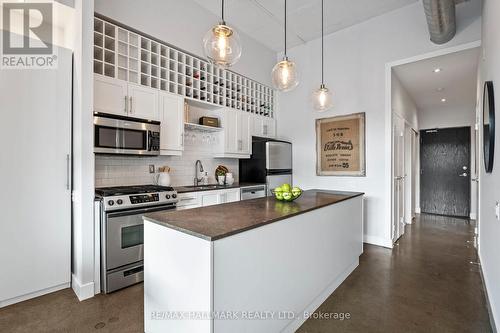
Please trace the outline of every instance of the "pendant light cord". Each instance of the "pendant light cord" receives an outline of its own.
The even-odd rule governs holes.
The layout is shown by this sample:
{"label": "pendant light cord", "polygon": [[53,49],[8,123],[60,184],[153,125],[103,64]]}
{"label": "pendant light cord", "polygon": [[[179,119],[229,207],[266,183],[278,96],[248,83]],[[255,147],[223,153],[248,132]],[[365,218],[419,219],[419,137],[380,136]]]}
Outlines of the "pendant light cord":
{"label": "pendant light cord", "polygon": [[322,87],[324,84],[324,0],[322,0],[321,3],[321,81]]}
{"label": "pendant light cord", "polygon": [[225,2],[226,1],[222,0],[222,22],[225,26],[224,12]]}
{"label": "pendant light cord", "polygon": [[284,22],[284,33],[285,37],[284,44],[284,55],[286,59],[287,57],[287,0],[285,0],[285,5]]}

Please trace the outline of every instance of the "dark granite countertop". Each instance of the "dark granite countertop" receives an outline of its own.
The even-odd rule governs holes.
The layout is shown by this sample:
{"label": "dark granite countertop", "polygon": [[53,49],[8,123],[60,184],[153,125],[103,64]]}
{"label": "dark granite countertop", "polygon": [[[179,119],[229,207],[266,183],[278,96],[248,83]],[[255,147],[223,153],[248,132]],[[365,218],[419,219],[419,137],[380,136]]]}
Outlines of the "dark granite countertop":
{"label": "dark granite countertop", "polygon": [[238,188],[248,187],[255,186],[264,186],[267,184],[263,183],[248,183],[244,182],[242,183],[235,183],[231,185],[219,185],[215,184],[194,186],[175,186],[174,188],[177,192],[178,193],[183,193],[198,192],[205,191],[220,190]]}
{"label": "dark granite countertop", "polygon": [[144,216],[145,220],[159,224],[209,241],[213,241],[294,216],[365,194],[357,192],[346,192],[319,190],[309,190],[303,192],[302,196],[293,202],[284,202],[278,201],[273,197],[268,197],[197,208],[186,210],[153,212]]}

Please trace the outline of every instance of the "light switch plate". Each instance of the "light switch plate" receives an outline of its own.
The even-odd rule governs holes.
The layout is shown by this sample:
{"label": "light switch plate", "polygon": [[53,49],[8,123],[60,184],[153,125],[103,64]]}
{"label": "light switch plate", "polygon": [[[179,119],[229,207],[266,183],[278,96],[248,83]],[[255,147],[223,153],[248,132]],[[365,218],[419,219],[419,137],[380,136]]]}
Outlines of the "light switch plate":
{"label": "light switch plate", "polygon": [[149,165],[149,173],[155,173],[155,165]]}

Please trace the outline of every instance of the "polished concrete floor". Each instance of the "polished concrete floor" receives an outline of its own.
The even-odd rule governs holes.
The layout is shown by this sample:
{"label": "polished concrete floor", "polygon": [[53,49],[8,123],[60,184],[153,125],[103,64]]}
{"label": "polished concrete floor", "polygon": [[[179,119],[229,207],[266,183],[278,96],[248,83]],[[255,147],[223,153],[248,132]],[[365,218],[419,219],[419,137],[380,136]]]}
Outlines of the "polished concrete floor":
{"label": "polished concrete floor", "polygon": [[[367,245],[359,266],[333,294],[321,305],[315,315],[330,314],[335,317],[348,315],[350,319],[309,319],[298,331],[302,333],[357,332],[491,332],[478,265],[469,263],[478,261],[473,244],[473,226],[465,220],[426,215],[422,215],[413,225],[407,227],[406,232],[393,250]],[[0,332],[143,332],[143,289],[142,284],[105,296],[101,295],[79,303],[72,291],[68,289],[0,309]]]}

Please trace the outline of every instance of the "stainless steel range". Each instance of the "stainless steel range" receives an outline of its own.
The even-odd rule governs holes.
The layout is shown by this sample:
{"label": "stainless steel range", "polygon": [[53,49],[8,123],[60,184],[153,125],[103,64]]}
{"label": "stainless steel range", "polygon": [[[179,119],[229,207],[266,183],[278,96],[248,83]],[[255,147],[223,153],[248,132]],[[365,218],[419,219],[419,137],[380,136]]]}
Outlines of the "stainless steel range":
{"label": "stainless steel range", "polygon": [[142,216],[146,213],[156,211],[175,209],[177,201],[177,193],[173,188],[153,185],[145,185],[141,186],[126,186],[102,188],[96,189],[96,195],[101,198],[101,289],[105,294],[139,282],[143,281],[143,221]]}

